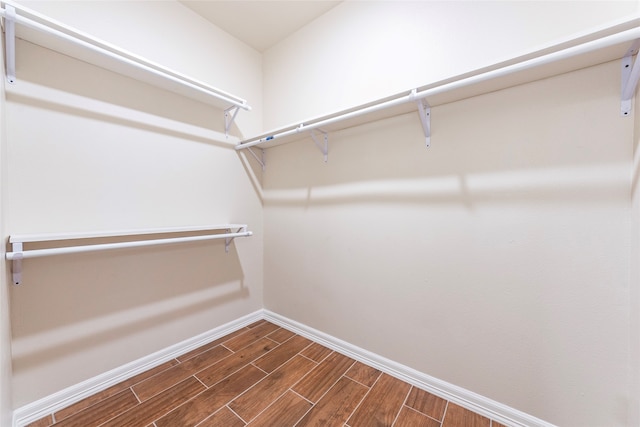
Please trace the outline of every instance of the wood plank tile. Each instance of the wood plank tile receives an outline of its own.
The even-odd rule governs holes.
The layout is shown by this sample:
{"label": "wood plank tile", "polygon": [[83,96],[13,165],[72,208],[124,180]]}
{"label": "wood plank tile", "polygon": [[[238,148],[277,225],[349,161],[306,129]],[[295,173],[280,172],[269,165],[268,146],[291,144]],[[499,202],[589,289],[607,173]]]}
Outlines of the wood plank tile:
{"label": "wood plank tile", "polygon": [[261,325],[265,323],[270,323],[263,319],[261,319],[247,326],[247,328],[251,329]]}
{"label": "wood plank tile", "polygon": [[291,389],[297,393],[309,400],[315,403],[334,385],[353,364],[355,360],[336,352],[334,352],[309,373],[309,374]]}
{"label": "wood plank tile", "polygon": [[370,388],[376,381],[380,377],[381,371],[357,361],[350,370],[346,374],[346,376]]}
{"label": "wood plank tile", "polygon": [[342,377],[320,400],[303,418],[295,427],[318,426],[342,426],[370,389],[346,377]]}
{"label": "wood plank tile", "polygon": [[295,333],[283,328],[281,328],[268,335],[269,338],[280,343],[282,343],[286,341],[295,335],[297,335]]}
{"label": "wood plank tile", "polygon": [[76,413],[54,424],[55,427],[63,427],[82,426],[84,427],[97,426],[123,413],[139,404],[138,400],[129,388],[115,395],[107,398],[82,411]]}
{"label": "wood plank tile", "polygon": [[136,427],[148,425],[172,410],[186,402],[206,389],[195,377],[191,377],[140,404],[106,423],[100,427]]}
{"label": "wood plank tile", "polygon": [[408,406],[441,422],[446,408],[447,401],[430,393],[413,386],[405,404]]}
{"label": "wood plank tile", "polygon": [[282,427],[293,427],[307,412],[311,408],[312,404],[292,391],[288,391],[283,395],[264,411],[255,418],[248,426],[253,427],[271,427],[275,426]]}
{"label": "wood plank tile", "polygon": [[24,427],[48,427],[52,425],[53,423],[53,419],[51,415],[48,415],[27,425]]}
{"label": "wood plank tile", "polygon": [[233,354],[233,353],[226,348],[219,345],[182,363],[177,365],[133,386],[133,390],[138,397],[142,402],[180,382],[185,379]]}
{"label": "wood plank tile", "polygon": [[312,343],[310,340],[298,335],[297,335],[277,347],[267,354],[254,361],[253,364],[265,371],[269,373],[273,371],[282,365]]}
{"label": "wood plank tile", "polygon": [[492,420],[491,421],[491,427],[508,427],[496,421]]}
{"label": "wood plank tile", "polygon": [[228,405],[233,411],[245,421],[249,422],[270,404],[307,374],[312,368],[316,366],[315,362],[298,355],[276,370],[267,376],[244,394],[233,401]]}
{"label": "wood plank tile", "polygon": [[244,427],[246,424],[241,420],[230,410],[225,406],[223,408],[207,419],[200,424],[198,424],[198,427]]}
{"label": "wood plank tile", "polygon": [[179,363],[174,359],[171,360],[146,371],[95,394],[65,408],[55,412],[55,419],[59,421],[96,403],[109,397],[117,394],[124,390],[129,388],[133,385],[153,376]]}
{"label": "wood plank tile", "polygon": [[197,355],[209,350],[230,339],[243,333],[249,330],[246,328],[242,328],[238,330],[224,336],[209,343],[199,347],[189,352],[184,354],[177,358],[178,361],[183,362]]}
{"label": "wood plank tile", "polygon": [[268,322],[264,322],[259,325],[242,334],[223,342],[223,345],[234,352],[243,348],[277,330],[279,327]]}
{"label": "wood plank tile", "polygon": [[394,424],[394,427],[440,427],[441,423],[417,411],[406,406],[401,409],[399,416]]}
{"label": "wood plank tile", "polygon": [[313,343],[301,352],[302,355],[311,359],[317,362],[320,362],[330,354],[332,353],[332,350],[324,346],[317,343]]}
{"label": "wood plank tile", "polygon": [[210,416],[246,390],[265,377],[266,373],[251,365],[247,365],[239,371],[219,382],[193,399],[180,406],[160,419],[156,421],[157,427],[179,427],[193,426]]}
{"label": "wood plank tile", "polygon": [[391,426],[402,406],[410,390],[411,386],[404,382],[383,373],[378,380],[372,387],[362,403],[350,418],[347,423],[351,426]]}
{"label": "wood plank tile", "polygon": [[196,374],[196,377],[209,387],[225,378],[229,375],[245,366],[261,356],[276,348],[277,344],[273,341],[267,338],[263,338],[238,351],[226,358]]}
{"label": "wood plank tile", "polygon": [[489,419],[464,408],[451,402],[449,402],[446,410],[442,427],[490,427],[490,421]]}

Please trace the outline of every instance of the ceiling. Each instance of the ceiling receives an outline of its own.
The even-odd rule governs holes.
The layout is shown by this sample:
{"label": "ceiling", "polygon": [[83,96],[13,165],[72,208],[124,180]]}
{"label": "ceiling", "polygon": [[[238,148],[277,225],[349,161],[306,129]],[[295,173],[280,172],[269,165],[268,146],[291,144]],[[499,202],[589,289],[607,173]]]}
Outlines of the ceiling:
{"label": "ceiling", "polygon": [[334,7],[342,1],[312,0],[304,1],[238,0],[182,0],[181,3],[214,24],[258,51],[263,52],[296,31]]}

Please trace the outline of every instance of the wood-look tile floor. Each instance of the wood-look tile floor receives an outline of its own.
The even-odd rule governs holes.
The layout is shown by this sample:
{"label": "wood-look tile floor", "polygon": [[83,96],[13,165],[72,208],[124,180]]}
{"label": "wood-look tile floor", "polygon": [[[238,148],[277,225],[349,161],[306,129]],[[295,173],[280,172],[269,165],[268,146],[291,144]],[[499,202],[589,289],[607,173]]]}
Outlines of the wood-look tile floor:
{"label": "wood-look tile floor", "polygon": [[504,427],[498,423],[408,384],[266,321],[262,320],[217,340],[30,424],[29,427],[107,426],[172,427],[194,426],[203,427],[294,427],[314,426],[363,427],[382,426],[409,427]]}

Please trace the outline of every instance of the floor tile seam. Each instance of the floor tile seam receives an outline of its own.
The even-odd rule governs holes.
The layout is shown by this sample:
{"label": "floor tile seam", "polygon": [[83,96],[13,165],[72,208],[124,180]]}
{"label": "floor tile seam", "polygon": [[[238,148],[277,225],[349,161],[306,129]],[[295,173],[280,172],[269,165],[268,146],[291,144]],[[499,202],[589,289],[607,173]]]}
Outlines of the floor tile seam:
{"label": "floor tile seam", "polygon": [[[373,387],[373,383],[371,386],[369,386],[359,381],[348,375],[348,372],[343,375],[343,376],[355,382],[356,383],[361,385],[367,388],[367,389],[371,389]],[[380,372],[374,383],[375,384],[382,374],[382,372]]]}
{"label": "floor tile seam", "polygon": [[449,403],[448,399],[446,402],[445,409],[443,412],[442,418],[441,425],[444,426],[444,424],[448,410],[450,401]]}
{"label": "floor tile seam", "polygon": [[[313,344],[313,341],[306,346],[290,357],[282,362],[281,364],[275,367],[272,371],[268,372],[269,374],[277,370],[283,366],[297,356],[303,357],[309,360],[318,366],[319,363],[315,361],[300,354],[303,351]],[[261,358],[276,350],[279,346],[285,344],[282,343],[270,350],[266,353],[253,360],[251,363],[256,367],[262,371],[266,372],[265,370],[259,367],[254,363]]]}
{"label": "floor tile seam", "polygon": [[291,388],[290,387],[290,391],[299,396],[308,402],[312,404],[311,405],[307,411],[300,417],[292,427],[296,427],[316,406],[316,404],[307,399],[303,396],[296,392]]}
{"label": "floor tile seam", "polygon": [[[243,422],[245,423],[245,426],[249,423],[243,418],[235,411],[228,405],[236,399],[233,399],[233,400],[229,402],[224,406],[228,409],[235,415]],[[238,395],[236,398],[239,397]]]}
{"label": "floor tile seam", "polygon": [[99,404],[107,400],[108,399],[130,390],[131,392],[138,402],[138,404],[133,407],[128,409],[132,409],[139,405],[141,401],[131,387],[123,389],[116,393],[103,399],[101,399],[90,405],[78,411],[72,413],[56,421],[55,412],[50,414],[52,418],[53,423],[49,427],[55,426],[55,424],[63,421],[77,415],[90,410],[95,409],[94,407]]}
{"label": "floor tile seam", "polygon": [[272,338],[270,336],[281,330],[285,330],[284,328],[280,327],[278,327],[280,328],[266,335],[265,337],[272,340],[272,341],[277,342],[280,344],[283,344],[288,341],[297,336],[299,335],[297,334],[295,334],[281,342],[279,342]]}
{"label": "floor tile seam", "polygon": [[345,425],[351,426],[348,423],[351,418],[361,406],[373,389],[382,376],[382,372],[363,396],[358,404],[349,415],[346,420]]}
{"label": "floor tile seam", "polygon": [[402,404],[400,406],[398,410],[392,423],[391,427],[394,427],[397,421],[402,410],[406,405],[407,407],[406,403],[411,392],[414,386],[410,385],[410,386],[406,394]]}
{"label": "floor tile seam", "polygon": [[[264,377],[257,381],[229,402],[228,401],[227,406],[231,409],[229,405],[234,401],[240,398],[251,390],[277,370],[276,368],[275,370],[268,374]],[[300,378],[293,384],[292,384],[281,394],[276,397],[267,407],[270,406],[283,395],[287,392],[286,391],[294,387],[308,375],[314,368],[311,368]],[[239,418],[247,424],[250,423],[246,421],[241,417]],[[251,363],[255,367],[259,369],[263,372],[266,372],[256,366]],[[292,360],[297,355],[295,355],[288,360],[288,361]],[[257,415],[251,419],[251,420],[256,419]],[[260,413],[264,411],[263,409]]]}
{"label": "floor tile seam", "polygon": [[[338,379],[333,382],[324,392],[317,400],[315,403],[312,402],[314,405],[322,399],[344,376],[345,378],[345,374],[356,362],[354,359],[353,361],[338,378]],[[310,372],[317,368],[320,364],[317,365],[315,369],[314,367]],[[306,399],[310,401],[312,400]]]}
{"label": "floor tile seam", "polygon": [[248,421],[247,421],[238,414],[236,413],[240,418],[243,421],[248,425],[259,417],[259,416],[270,408],[281,398],[291,389],[289,388],[275,398],[263,409],[254,416]]}
{"label": "floor tile seam", "polygon": [[[407,405],[406,406],[406,403],[402,406],[406,408],[416,412],[421,415],[425,416],[439,423],[441,423],[444,421],[442,420],[438,420],[438,419],[423,412],[411,406]],[[443,418],[444,420],[444,415]]]}
{"label": "floor tile seam", "polygon": [[[220,342],[215,345],[215,346],[192,355],[192,356],[182,361],[177,358],[197,350],[200,348],[210,345],[215,342],[221,340],[225,338],[225,336],[220,337],[220,338],[212,340],[209,342],[205,343],[193,350],[186,352],[179,356],[175,358],[179,363],[183,363],[208,351],[217,346],[223,346],[224,343],[234,338],[234,337],[228,339]],[[239,329],[231,332],[227,335],[233,334],[245,329],[247,330],[235,336],[241,335],[251,330],[246,326]],[[233,351],[225,346],[223,347],[226,348],[230,351]]]}

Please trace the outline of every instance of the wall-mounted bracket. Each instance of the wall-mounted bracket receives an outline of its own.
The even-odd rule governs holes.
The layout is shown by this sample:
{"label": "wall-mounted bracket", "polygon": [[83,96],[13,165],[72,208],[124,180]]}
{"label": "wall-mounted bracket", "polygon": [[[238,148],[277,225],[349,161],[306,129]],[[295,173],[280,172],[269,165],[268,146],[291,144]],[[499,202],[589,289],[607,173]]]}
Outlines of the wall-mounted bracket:
{"label": "wall-mounted bracket", "polygon": [[229,131],[241,107],[237,106],[233,106],[223,111],[225,112],[224,113],[225,125],[225,136],[227,136],[228,138]]}
{"label": "wall-mounted bracket", "polygon": [[313,128],[310,132],[311,137],[315,144],[322,153],[324,156],[324,162],[326,163],[328,160],[328,136],[327,132],[325,132],[319,129],[317,130],[320,132],[324,135],[324,141],[322,142],[318,141],[315,134]]}
{"label": "wall-mounted bracket", "polygon": [[16,12],[14,7],[9,5],[5,5],[5,46],[6,58],[5,56],[7,81],[10,83],[15,83],[16,79],[15,64],[15,28]]}
{"label": "wall-mounted bracket", "polygon": [[12,250],[15,254],[12,263],[12,272],[13,284],[17,285],[21,284],[22,278],[22,265],[23,253],[22,255],[23,247],[23,242],[16,242],[12,244]]}
{"label": "wall-mounted bracket", "polygon": [[[231,243],[235,238],[236,237],[228,237],[226,238],[225,239],[225,252],[228,253],[229,251],[229,247]],[[229,233],[238,233],[245,232],[247,231],[247,227],[241,227],[236,230],[238,231],[233,231],[231,228],[227,229]]]}
{"label": "wall-mounted bracket", "polygon": [[265,171],[266,166],[265,155],[265,150],[260,148],[261,155],[259,156],[255,153],[251,147],[247,148],[249,152],[256,160],[261,166],[263,171]]}
{"label": "wall-mounted bracket", "polygon": [[621,70],[621,116],[629,116],[632,108],[632,100],[635,93],[640,75],[640,63],[636,58],[635,62],[632,57],[637,54],[640,46],[640,41],[636,41],[632,47],[628,50],[622,59]]}
{"label": "wall-mounted bracket", "polygon": [[419,115],[422,125],[425,137],[426,148],[430,148],[431,134],[431,124],[430,107],[426,100],[422,99],[417,100],[418,107],[418,111]]}

